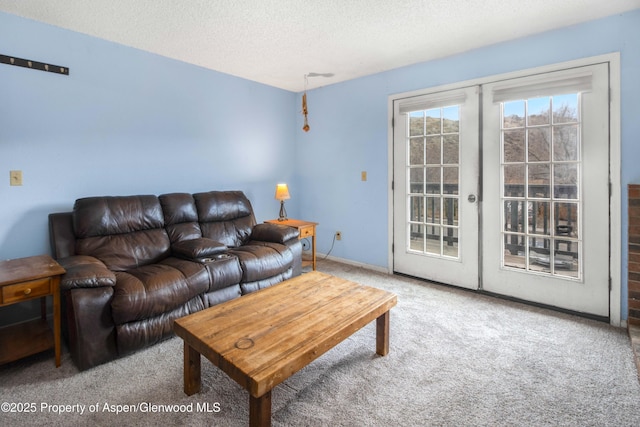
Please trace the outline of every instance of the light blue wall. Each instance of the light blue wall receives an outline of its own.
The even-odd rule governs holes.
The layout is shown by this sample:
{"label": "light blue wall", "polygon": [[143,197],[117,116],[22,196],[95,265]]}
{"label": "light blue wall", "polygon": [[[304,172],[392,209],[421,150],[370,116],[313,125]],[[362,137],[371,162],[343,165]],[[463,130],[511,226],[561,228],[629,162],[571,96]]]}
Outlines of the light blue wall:
{"label": "light blue wall", "polygon": [[[318,221],[318,252],[328,253],[335,230],[343,231],[343,240],[336,243],[331,255],[387,269],[388,227],[388,95],[612,52],[621,52],[622,106],[622,298],[622,316],[626,318],[627,209],[626,184],[640,181],[640,169],[635,165],[640,158],[640,120],[640,10],[481,49],[309,91],[309,134],[301,131],[300,95],[280,90],[0,12],[0,53],[71,67],[69,77],[0,64],[0,259],[49,252],[46,214],[71,208],[75,198],[92,195],[207,191],[213,189],[242,189],[250,196],[259,221],[276,216],[279,207],[272,197],[276,181],[288,181],[292,197],[287,203],[288,216]],[[11,169],[23,170],[24,186],[10,187],[8,174]],[[361,170],[369,173],[367,182],[360,181]]]}
{"label": "light blue wall", "polygon": [[[387,253],[390,243],[388,233],[388,97],[394,94],[519,70],[614,52],[621,52],[622,170],[622,264],[622,318],[627,317],[627,207],[626,184],[640,181],[640,119],[640,9],[628,13],[467,52],[462,54],[403,68],[313,90],[308,93],[310,133],[302,132],[302,117],[298,115],[298,161],[305,165],[297,170],[296,178],[302,192],[298,197],[301,217],[318,221],[318,251],[324,253],[330,250],[334,231],[341,230],[344,239],[335,245],[330,255],[388,269]],[[368,171],[368,182],[360,181],[360,171]]]}
{"label": "light blue wall", "polygon": [[[0,64],[0,260],[49,252],[47,213],[70,210],[76,198],[95,195],[156,194],[231,189],[244,190],[252,202],[259,221],[277,216],[279,205],[273,197],[276,182],[290,180],[293,170],[295,131],[295,94],[123,46],[0,12],[0,53],[68,67],[71,76],[61,75]],[[9,170],[23,170],[24,186],[9,186]]]}

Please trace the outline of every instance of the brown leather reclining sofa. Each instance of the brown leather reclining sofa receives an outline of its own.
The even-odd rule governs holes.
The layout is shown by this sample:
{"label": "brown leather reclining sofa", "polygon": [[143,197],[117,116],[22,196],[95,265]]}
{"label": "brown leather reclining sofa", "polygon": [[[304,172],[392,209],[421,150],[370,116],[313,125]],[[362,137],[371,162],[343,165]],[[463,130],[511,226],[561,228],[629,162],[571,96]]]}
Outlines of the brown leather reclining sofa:
{"label": "brown leather reclining sofa", "polygon": [[150,195],[82,198],[76,201],[72,212],[49,214],[50,240],[54,257],[67,271],[61,281],[64,333],[73,359],[79,369],[84,370],[154,344],[173,335],[173,321],[178,318],[288,279],[301,273],[301,247],[297,229],[274,224],[257,224],[250,202],[241,191],[212,192],[192,194],[176,193],[158,196]]}

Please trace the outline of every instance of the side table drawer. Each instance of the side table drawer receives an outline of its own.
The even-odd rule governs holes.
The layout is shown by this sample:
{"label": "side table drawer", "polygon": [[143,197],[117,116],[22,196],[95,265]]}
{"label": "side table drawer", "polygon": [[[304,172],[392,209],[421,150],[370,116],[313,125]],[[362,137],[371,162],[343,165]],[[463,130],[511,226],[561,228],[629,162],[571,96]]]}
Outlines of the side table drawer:
{"label": "side table drawer", "polygon": [[305,238],[310,236],[314,235],[313,229],[315,228],[312,226],[307,226],[309,227],[304,227],[300,228],[299,237],[299,239]]}
{"label": "side table drawer", "polygon": [[31,299],[34,298],[49,295],[51,292],[51,282],[50,278],[46,278],[10,285],[2,287],[2,297],[1,304],[10,304]]}

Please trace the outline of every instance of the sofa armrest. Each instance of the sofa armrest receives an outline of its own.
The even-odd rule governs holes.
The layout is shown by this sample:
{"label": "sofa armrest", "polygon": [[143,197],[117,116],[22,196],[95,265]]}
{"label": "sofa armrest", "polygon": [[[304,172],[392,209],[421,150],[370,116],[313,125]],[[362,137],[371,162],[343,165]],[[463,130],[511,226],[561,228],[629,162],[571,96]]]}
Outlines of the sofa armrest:
{"label": "sofa armrest", "polygon": [[65,315],[64,323],[71,356],[78,368],[82,371],[117,358],[118,354],[116,340],[116,331],[111,312],[111,303],[115,288],[108,286],[91,288],[74,288],[64,292],[63,300],[65,307],[64,311]]}
{"label": "sofa armrest", "polygon": [[289,227],[284,225],[269,223],[261,223],[254,226],[251,236],[251,240],[279,243],[284,244],[290,240],[297,239],[299,235],[299,231],[297,228]]}
{"label": "sofa armrest", "polygon": [[214,257],[219,254],[226,252],[228,248],[225,244],[219,242],[208,238],[198,238],[194,239],[185,240],[174,243],[171,246],[172,253],[179,258],[195,261]]}
{"label": "sofa armrest", "polygon": [[61,277],[60,287],[63,291],[75,288],[94,288],[106,286],[113,287],[116,282],[116,278],[115,273],[107,268],[101,261],[94,257],[82,255],[77,255],[59,259],[56,261],[66,270],[66,274]]}
{"label": "sofa armrest", "polygon": [[52,213],[48,215],[49,225],[49,235],[52,254],[55,259],[68,257],[74,255],[75,255],[75,237],[73,227],[72,212],[62,212],[60,213]]}

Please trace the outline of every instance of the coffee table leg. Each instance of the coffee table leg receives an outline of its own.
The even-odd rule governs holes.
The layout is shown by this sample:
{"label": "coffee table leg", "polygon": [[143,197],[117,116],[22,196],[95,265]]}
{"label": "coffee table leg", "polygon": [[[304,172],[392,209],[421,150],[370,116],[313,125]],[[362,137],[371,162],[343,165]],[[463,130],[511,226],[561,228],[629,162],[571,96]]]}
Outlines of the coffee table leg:
{"label": "coffee table leg", "polygon": [[376,319],[376,353],[382,356],[388,355],[389,350],[389,337],[390,315],[390,311],[388,311]]}
{"label": "coffee table leg", "polygon": [[201,355],[185,341],[184,344],[184,393],[190,396],[200,391],[201,385]]}
{"label": "coffee table leg", "polygon": [[250,394],[250,427],[267,427],[271,426],[271,391],[269,391],[262,396],[257,398]]}

